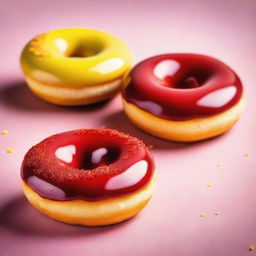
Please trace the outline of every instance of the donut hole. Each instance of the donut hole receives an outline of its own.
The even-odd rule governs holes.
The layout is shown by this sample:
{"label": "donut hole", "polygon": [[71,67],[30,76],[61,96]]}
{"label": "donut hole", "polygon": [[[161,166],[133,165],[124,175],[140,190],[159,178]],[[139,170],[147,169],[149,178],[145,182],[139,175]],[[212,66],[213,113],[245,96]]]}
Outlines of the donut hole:
{"label": "donut hole", "polygon": [[121,154],[121,148],[117,146],[99,146],[95,148],[79,146],[74,143],[74,144],[67,145],[62,147],[58,147],[55,151],[55,157],[71,167],[78,169],[90,170],[102,166],[109,165],[113,163],[118,160]]}
{"label": "donut hole", "polygon": [[180,89],[184,89],[197,88],[203,86],[204,84],[208,79],[210,74],[207,72],[202,72],[198,71],[200,72],[193,72],[186,74],[179,79],[174,83],[175,87],[176,88]]}
{"label": "donut hole", "polygon": [[183,65],[179,62],[175,60],[162,60],[154,67],[153,72],[154,76],[160,80],[161,85],[166,87],[178,89],[186,89],[197,88],[203,86],[206,81],[212,76],[214,75],[210,67],[195,65],[192,63],[188,64],[183,64]]}
{"label": "donut hole", "polygon": [[86,42],[88,43],[84,43],[76,45],[73,49],[71,49],[69,53],[68,53],[66,57],[73,58],[79,58],[90,57],[96,55],[103,50],[103,45],[98,42]]}
{"label": "donut hole", "polygon": [[120,157],[121,151],[119,148],[115,147],[111,147],[105,148],[107,147],[102,147],[94,150],[90,150],[84,153],[85,154],[81,157],[81,161],[79,161],[79,166],[78,164],[77,168],[82,169],[89,170],[102,166],[113,164]]}
{"label": "donut hole", "polygon": [[204,85],[211,76],[211,72],[207,70],[199,70],[195,71],[189,72],[184,73],[179,76],[173,77],[167,77],[165,78],[165,82],[169,88],[170,87],[177,89],[187,89],[198,88]]}

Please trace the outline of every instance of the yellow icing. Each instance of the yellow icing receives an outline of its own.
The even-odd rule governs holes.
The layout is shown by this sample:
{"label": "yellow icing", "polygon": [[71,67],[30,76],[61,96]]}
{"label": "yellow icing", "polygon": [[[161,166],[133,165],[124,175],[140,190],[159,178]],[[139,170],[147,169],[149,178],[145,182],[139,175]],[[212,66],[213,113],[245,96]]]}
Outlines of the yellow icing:
{"label": "yellow icing", "polygon": [[58,29],[37,36],[28,43],[23,50],[21,57],[21,66],[26,76],[50,86],[52,85],[61,87],[74,88],[80,88],[86,86],[91,86],[103,84],[114,80],[118,78],[122,78],[127,71],[131,68],[132,62],[132,57],[129,49],[122,41],[114,36],[107,33],[91,29],[75,28]]}

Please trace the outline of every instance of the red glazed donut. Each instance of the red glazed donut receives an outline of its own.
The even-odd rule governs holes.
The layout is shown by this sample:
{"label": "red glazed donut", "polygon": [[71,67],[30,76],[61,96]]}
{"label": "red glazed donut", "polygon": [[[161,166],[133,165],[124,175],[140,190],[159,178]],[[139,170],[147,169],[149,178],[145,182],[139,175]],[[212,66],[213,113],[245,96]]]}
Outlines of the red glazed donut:
{"label": "red glazed donut", "polygon": [[154,179],[154,162],[151,155],[143,142],[126,134],[110,129],[83,129],[54,135],[44,140],[29,150],[24,159],[21,170],[21,176],[23,180],[23,187],[25,195],[32,205],[47,215],[58,220],[69,223],[94,226],[95,225],[106,225],[122,221],[131,217],[140,211],[146,204],[149,200],[152,194]]}
{"label": "red glazed donut", "polygon": [[147,59],[135,66],[125,81],[126,85],[123,89],[123,101],[126,113],[133,123],[134,123],[142,129],[152,134],[163,138],[180,141],[193,141],[205,139],[218,135],[226,131],[238,120],[243,108],[244,103],[242,95],[243,88],[240,80],[234,71],[231,70],[228,66],[216,59],[207,56],[192,54],[167,54],[157,56]]}

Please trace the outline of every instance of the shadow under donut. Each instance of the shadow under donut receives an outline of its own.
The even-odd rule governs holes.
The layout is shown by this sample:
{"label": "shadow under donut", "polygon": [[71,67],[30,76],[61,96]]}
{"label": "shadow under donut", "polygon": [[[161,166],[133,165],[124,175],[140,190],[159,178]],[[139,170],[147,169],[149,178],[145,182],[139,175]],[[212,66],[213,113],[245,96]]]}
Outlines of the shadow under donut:
{"label": "shadow under donut", "polygon": [[219,140],[224,138],[229,132],[229,131],[223,134],[216,137],[201,141],[195,142],[178,142],[170,141],[160,138],[156,137],[145,132],[141,130],[131,123],[130,121],[123,111],[117,111],[105,117],[106,118],[102,120],[102,125],[107,127],[105,128],[110,128],[117,129],[124,132],[143,140],[146,145],[152,145],[158,150],[183,150],[187,149],[200,147],[204,145],[206,143],[219,143],[220,141]]}
{"label": "shadow under donut", "polygon": [[14,108],[20,111],[43,112],[71,112],[84,111],[88,111],[88,112],[97,110],[102,108],[108,104],[111,100],[101,102],[86,106],[70,106],[72,107],[64,106],[60,106],[49,103],[42,100],[36,96],[30,91],[28,87],[24,81],[18,80],[20,81],[16,81],[6,82],[1,85],[0,92],[0,100],[2,104],[8,107]]}
{"label": "shadow under donut", "polygon": [[90,227],[71,225],[60,222],[49,218],[38,211],[32,206],[27,201],[24,196],[20,195],[21,196],[16,197],[5,204],[0,210],[0,226],[17,233],[28,236],[53,237],[61,237],[84,236],[99,235],[103,233],[107,232],[123,227],[128,224],[134,220],[134,217],[121,223],[102,227]]}

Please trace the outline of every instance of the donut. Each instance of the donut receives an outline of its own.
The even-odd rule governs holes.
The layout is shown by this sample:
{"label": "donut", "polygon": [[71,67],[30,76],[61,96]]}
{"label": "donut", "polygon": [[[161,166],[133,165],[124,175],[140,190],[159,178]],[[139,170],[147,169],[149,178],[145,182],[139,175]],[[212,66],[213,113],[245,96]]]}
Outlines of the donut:
{"label": "donut", "polygon": [[154,161],[151,154],[142,141],[129,135],[123,133],[116,130],[108,129],[81,129],[62,133],[51,136],[31,148],[26,154],[22,163],[21,170],[22,185],[25,196],[34,207],[44,214],[54,219],[71,224],[90,226],[100,226],[112,224],[120,222],[130,218],[143,209],[150,199],[154,190],[155,180],[155,168]]}
{"label": "donut", "polygon": [[104,32],[91,29],[79,28],[69,28],[53,30],[47,33],[40,34],[27,43],[22,52],[20,60],[25,79],[30,89],[40,98],[51,103],[67,106],[85,105],[95,103],[106,100],[114,96],[120,89],[123,76],[131,68],[132,62],[132,57],[130,51],[123,41],[114,36]]}
{"label": "donut", "polygon": [[239,119],[244,109],[245,101],[243,94],[243,88],[240,80],[238,76],[235,72],[222,62],[214,58],[208,56],[195,54],[165,54],[152,57],[143,61],[136,65],[124,79],[124,83],[122,91],[124,110],[129,119],[137,126],[148,133],[164,139],[181,142],[190,142],[204,140],[222,134],[232,127]]}

